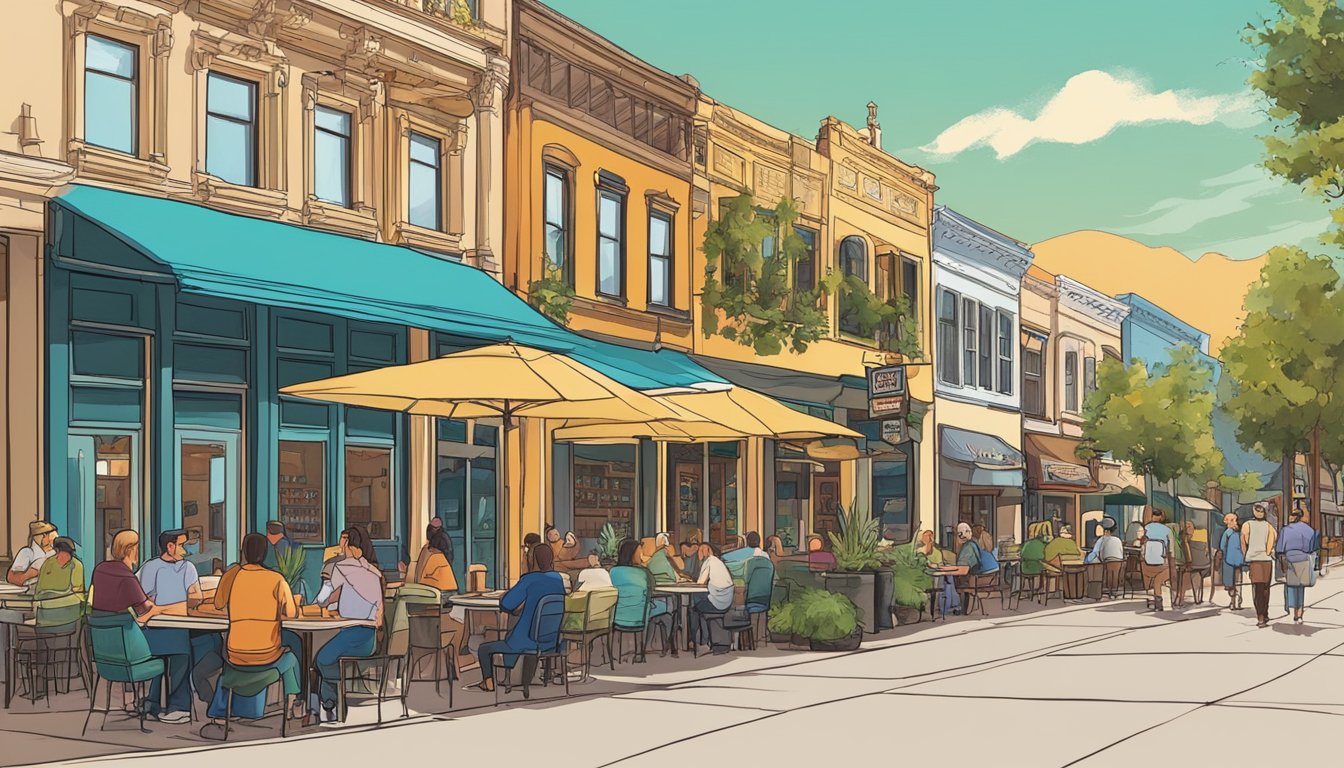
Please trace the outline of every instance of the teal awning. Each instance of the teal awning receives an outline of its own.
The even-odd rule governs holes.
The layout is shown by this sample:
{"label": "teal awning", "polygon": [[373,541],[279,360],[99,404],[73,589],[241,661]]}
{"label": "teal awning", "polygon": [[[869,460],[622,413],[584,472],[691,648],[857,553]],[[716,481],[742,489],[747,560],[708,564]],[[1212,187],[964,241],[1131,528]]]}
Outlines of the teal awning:
{"label": "teal awning", "polygon": [[[681,352],[641,350],[588,339],[555,324],[482,270],[405,248],[222,212],[193,204],[78,185],[53,201],[53,240],[58,258],[116,264],[115,255],[106,253],[110,240],[99,232],[79,233],[80,221],[93,225],[174,275],[182,291],[441,332],[489,343],[508,340],[571,356],[630,387],[646,390],[725,382]],[[77,217],[73,222],[60,215],[63,210]]]}

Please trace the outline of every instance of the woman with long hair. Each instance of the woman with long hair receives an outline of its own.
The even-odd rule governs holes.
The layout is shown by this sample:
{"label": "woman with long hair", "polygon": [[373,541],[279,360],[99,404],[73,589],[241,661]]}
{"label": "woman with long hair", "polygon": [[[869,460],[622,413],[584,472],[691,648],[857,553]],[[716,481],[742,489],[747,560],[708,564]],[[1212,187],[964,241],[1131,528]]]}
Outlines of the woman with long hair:
{"label": "woman with long hair", "polygon": [[335,721],[336,683],[339,676],[339,660],[344,657],[370,656],[375,650],[377,628],[382,624],[384,607],[384,586],[371,539],[366,529],[358,524],[345,529],[341,547],[343,559],[334,565],[331,580],[324,585],[315,602],[326,607],[337,591],[337,610],[342,618],[355,620],[359,624],[342,629],[317,652],[315,662],[319,677],[319,697],[327,721]]}

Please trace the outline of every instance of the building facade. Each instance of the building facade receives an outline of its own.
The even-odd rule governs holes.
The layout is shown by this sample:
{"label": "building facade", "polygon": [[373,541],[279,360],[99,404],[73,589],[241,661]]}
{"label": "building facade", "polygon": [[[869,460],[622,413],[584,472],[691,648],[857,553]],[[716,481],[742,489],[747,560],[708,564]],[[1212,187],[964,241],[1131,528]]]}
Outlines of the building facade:
{"label": "building facade", "polygon": [[[472,4],[473,21],[453,20],[434,4],[415,2],[318,3],[230,0],[209,3],[97,2],[16,5],[7,21],[43,42],[6,48],[8,71],[34,74],[0,83],[0,108],[16,117],[19,131],[0,135],[0,249],[6,272],[5,447],[5,557],[22,545],[28,520],[50,518],[95,561],[116,529],[135,528],[147,548],[158,531],[183,526],[199,544],[196,564],[205,573],[233,560],[241,535],[275,518],[286,522],[295,541],[320,553],[350,523],[368,526],[386,565],[407,557],[434,504],[425,419],[282,399],[275,390],[289,383],[429,357],[432,335],[392,293],[377,301],[379,276],[368,293],[340,293],[337,253],[382,243],[346,279],[398,263],[451,279],[436,267],[497,273],[503,233],[502,196],[494,179],[502,159],[502,103],[507,80],[507,2],[488,0]],[[297,249],[260,264],[257,255],[291,237]],[[221,254],[213,264],[196,263],[192,251]],[[476,426],[479,445],[492,445],[485,424]]]}
{"label": "building facade", "polygon": [[1022,428],[1019,347],[1020,294],[1023,280],[1033,258],[1029,247],[941,205],[935,209],[933,225],[933,278],[936,351],[933,358],[936,373],[934,415],[938,448],[937,519],[941,540],[950,545],[953,532],[959,522],[982,527],[995,540],[1020,540],[1025,485]]}

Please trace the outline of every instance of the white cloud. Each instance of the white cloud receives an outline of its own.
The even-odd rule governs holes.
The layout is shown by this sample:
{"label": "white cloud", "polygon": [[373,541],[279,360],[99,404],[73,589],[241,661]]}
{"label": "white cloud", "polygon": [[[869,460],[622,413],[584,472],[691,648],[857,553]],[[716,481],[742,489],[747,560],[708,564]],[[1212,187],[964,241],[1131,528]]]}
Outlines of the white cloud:
{"label": "white cloud", "polygon": [[1118,234],[1167,235],[1184,233],[1203,223],[1245,211],[1251,208],[1253,201],[1274,195],[1286,189],[1284,182],[1270,174],[1261,167],[1251,164],[1221,176],[1203,180],[1199,185],[1210,192],[1199,197],[1170,197],[1159,201],[1142,213],[1132,217],[1146,219],[1141,223],[1108,229]]}
{"label": "white cloud", "polygon": [[935,156],[949,157],[980,146],[992,147],[1000,160],[1010,157],[1033,143],[1042,142],[1081,145],[1101,139],[1119,126],[1149,123],[1174,122],[1204,125],[1219,121],[1243,127],[1252,118],[1253,97],[1249,92],[1219,95],[1200,95],[1193,92],[1170,90],[1155,92],[1137,76],[1090,70],[1074,76],[1030,119],[1018,110],[996,107],[966,117],[945,130],[921,149]]}

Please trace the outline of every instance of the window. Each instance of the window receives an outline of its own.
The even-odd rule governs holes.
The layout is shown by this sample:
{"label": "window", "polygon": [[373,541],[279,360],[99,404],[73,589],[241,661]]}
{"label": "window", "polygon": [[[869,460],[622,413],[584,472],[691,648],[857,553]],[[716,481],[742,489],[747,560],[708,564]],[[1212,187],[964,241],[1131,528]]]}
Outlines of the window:
{"label": "window", "polygon": [[349,113],[323,106],[316,106],[314,110],[314,140],[313,185],[314,194],[317,199],[349,208],[351,203],[351,117]]}
{"label": "window", "polygon": [[1083,362],[1083,374],[1084,398],[1097,389],[1096,374],[1096,358],[1093,356],[1086,356]]}
{"label": "window", "polygon": [[1043,368],[1045,339],[1024,330],[1021,335],[1022,353],[1022,409],[1028,415],[1043,419],[1045,415],[1044,392],[1044,373]]}
{"label": "window", "polygon": [[807,292],[816,289],[816,243],[818,234],[815,230],[801,226],[795,225],[793,229],[804,245],[804,254],[793,264],[794,274],[793,284],[796,291]]}
{"label": "window", "polygon": [[573,509],[573,527],[575,535],[581,539],[597,539],[605,525],[611,524],[618,537],[634,537],[639,493],[637,445],[583,445],[575,444],[572,453]]}
{"label": "window", "polygon": [[958,341],[957,336],[959,332],[958,314],[959,296],[945,289],[940,289],[938,297],[938,328],[937,332],[938,360],[940,379],[946,383],[956,385],[960,384],[958,361]]}
{"label": "window", "polygon": [[325,442],[281,440],[279,444],[278,479],[278,519],[283,522],[289,535],[298,543],[311,544],[326,544],[325,469]]}
{"label": "window", "polygon": [[652,210],[649,215],[649,296],[647,301],[651,304],[666,307],[671,306],[671,298],[673,274],[672,255],[672,218],[668,214]]}
{"label": "window", "polygon": [[907,300],[912,317],[919,317],[919,287],[918,264],[912,260],[903,257],[900,261],[901,279],[901,291]]}
{"label": "window", "polygon": [[412,131],[409,139],[408,182],[408,203],[409,209],[408,222],[412,225],[434,230],[442,230],[442,189],[440,140]]}
{"label": "window", "polygon": [[[841,241],[839,254],[842,273],[846,278],[854,277],[866,284],[868,279],[866,244],[862,238],[855,236],[848,236]],[[862,331],[857,313],[848,304],[845,293],[841,293],[839,308],[840,332],[857,335],[861,335]]]}
{"label": "window", "polygon": [[345,450],[345,490],[346,496],[345,525],[359,524],[364,526],[373,539],[389,539],[393,537],[392,522],[392,491],[391,482],[392,448],[383,447],[347,446]]}
{"label": "window", "polygon": [[1012,395],[1013,371],[1013,316],[1009,313],[1001,310],[997,312],[998,328],[998,386],[997,391],[1001,394]]}
{"label": "window", "polygon": [[993,309],[984,305],[979,305],[979,384],[982,389],[993,390],[993,383],[995,348],[995,314]]}
{"label": "window", "polygon": [[206,172],[230,183],[248,186],[257,186],[257,117],[256,84],[211,71],[207,80],[206,155]]}
{"label": "window", "polygon": [[84,95],[84,138],[87,143],[134,155],[137,151],[138,47],[90,34],[86,36]]}
{"label": "window", "polygon": [[1078,385],[1077,376],[1078,354],[1075,350],[1065,351],[1063,368],[1065,403],[1065,410],[1074,413],[1078,412]]}
{"label": "window", "polygon": [[562,272],[568,279],[572,280],[572,271],[569,262],[570,219],[569,174],[556,166],[546,165],[544,179],[544,195],[543,218],[546,256],[554,267]]}
{"label": "window", "polygon": [[598,293],[624,299],[625,291],[623,271],[624,261],[625,207],[626,189],[622,180],[601,172],[598,191]]}
{"label": "window", "polygon": [[975,387],[977,383],[976,373],[977,369],[978,320],[979,318],[978,303],[968,298],[962,298],[963,324],[963,364],[964,386]]}

